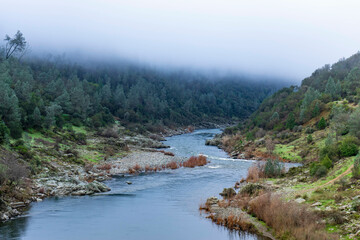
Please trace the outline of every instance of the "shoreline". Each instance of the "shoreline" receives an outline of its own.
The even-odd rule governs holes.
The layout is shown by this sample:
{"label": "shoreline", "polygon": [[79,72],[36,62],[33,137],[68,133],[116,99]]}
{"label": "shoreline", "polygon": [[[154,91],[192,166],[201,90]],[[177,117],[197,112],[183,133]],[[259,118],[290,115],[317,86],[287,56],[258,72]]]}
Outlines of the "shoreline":
{"label": "shoreline", "polygon": [[186,159],[178,157],[166,155],[162,152],[154,151],[139,150],[135,149],[122,158],[110,159],[91,166],[82,166],[66,163],[50,163],[50,167],[45,168],[41,174],[36,175],[33,179],[27,179],[31,181],[31,192],[21,201],[10,202],[5,211],[0,212],[0,218],[1,222],[5,222],[21,215],[28,210],[29,206],[32,202],[40,202],[44,199],[50,197],[79,196],[92,195],[96,193],[107,192],[112,190],[103,182],[109,180],[114,176],[120,176],[124,174],[130,174],[128,170],[137,165],[144,169],[147,165],[153,169],[162,169],[164,165],[173,162],[181,163]]}

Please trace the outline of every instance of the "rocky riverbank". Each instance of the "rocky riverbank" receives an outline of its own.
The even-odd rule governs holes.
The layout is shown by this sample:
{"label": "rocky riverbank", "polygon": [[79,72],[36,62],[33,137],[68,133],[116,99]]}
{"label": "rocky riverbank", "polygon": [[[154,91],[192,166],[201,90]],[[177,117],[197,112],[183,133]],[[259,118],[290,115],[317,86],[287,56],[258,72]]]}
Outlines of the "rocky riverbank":
{"label": "rocky riverbank", "polygon": [[139,168],[144,169],[148,167],[152,169],[161,169],[167,164],[171,162],[181,162],[185,159],[174,156],[167,155],[161,152],[141,150],[134,150],[133,152],[129,152],[125,157],[109,159],[96,164],[88,164],[81,166],[64,162],[50,162],[47,167],[44,167],[42,172],[34,176],[33,179],[28,179],[30,188],[23,197],[23,202],[16,199],[6,204],[6,208],[0,214],[0,220],[5,221],[17,216],[27,209],[28,205],[32,202],[38,202],[47,197],[75,196],[91,195],[97,193],[106,192],[111,190],[104,182],[113,176],[129,173],[129,169],[133,169],[135,166],[139,166]]}

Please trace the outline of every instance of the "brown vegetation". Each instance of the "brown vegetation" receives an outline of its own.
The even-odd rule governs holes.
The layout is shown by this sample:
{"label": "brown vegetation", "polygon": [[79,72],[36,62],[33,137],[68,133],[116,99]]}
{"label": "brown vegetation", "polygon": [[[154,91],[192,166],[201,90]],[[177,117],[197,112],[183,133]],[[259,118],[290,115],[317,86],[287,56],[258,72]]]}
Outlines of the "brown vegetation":
{"label": "brown vegetation", "polygon": [[112,165],[108,163],[107,163],[97,166],[97,169],[102,170],[110,170],[112,167]]}
{"label": "brown vegetation", "polygon": [[239,216],[230,215],[224,218],[220,217],[216,217],[215,215],[209,215],[208,219],[209,218],[213,220],[213,221],[219,225],[222,225],[227,227],[230,229],[235,230],[239,230],[253,232],[257,232],[257,231],[253,224],[249,223],[250,222],[246,220]]}
{"label": "brown vegetation", "polygon": [[325,228],[324,224],[321,224],[320,218],[313,212],[309,210],[306,206],[293,202],[289,202],[282,200],[280,196],[270,193],[265,193],[253,199],[249,203],[249,209],[250,213],[255,215],[259,219],[265,222],[269,226],[273,228],[279,236],[288,236],[290,235],[300,240],[317,239],[315,240],[338,239],[338,236],[326,233],[324,229]]}
{"label": "brown vegetation", "polygon": [[167,164],[166,163],[166,168],[172,169],[173,170],[179,168],[179,166],[176,162],[172,161],[174,162],[171,162]]}
{"label": "brown vegetation", "polygon": [[190,157],[187,161],[183,162],[183,167],[187,167],[192,168],[196,166],[203,166],[207,164],[207,158],[205,156],[201,155],[197,156],[199,157],[194,156]]}

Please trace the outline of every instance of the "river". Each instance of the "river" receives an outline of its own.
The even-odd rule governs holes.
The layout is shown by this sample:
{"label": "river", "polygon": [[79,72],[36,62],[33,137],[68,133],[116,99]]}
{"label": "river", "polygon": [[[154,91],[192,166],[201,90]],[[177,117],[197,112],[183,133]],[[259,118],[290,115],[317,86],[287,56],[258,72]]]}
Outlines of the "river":
{"label": "river", "polygon": [[[213,146],[205,146],[205,140],[211,138],[216,134],[222,132],[218,129],[206,129],[167,138],[166,144],[172,147],[167,151],[173,151],[176,155],[188,157],[192,155],[205,154],[211,162],[204,167],[188,168],[182,168],[175,170],[166,170],[161,172],[142,174],[135,176],[116,177],[106,183],[112,190],[106,193],[90,196],[54,198],[49,198],[39,203],[33,203],[27,213],[20,217],[0,225],[0,239],[19,240],[108,240],[112,239],[131,240],[213,240],[247,240],[264,239],[258,236],[244,232],[232,231],[216,225],[202,215],[198,210],[200,204],[206,201],[208,197],[217,195],[225,187],[233,186],[235,182],[246,176],[248,167],[255,161],[247,160],[236,160],[229,158],[225,152]],[[127,185],[126,181],[130,181],[134,184]]]}

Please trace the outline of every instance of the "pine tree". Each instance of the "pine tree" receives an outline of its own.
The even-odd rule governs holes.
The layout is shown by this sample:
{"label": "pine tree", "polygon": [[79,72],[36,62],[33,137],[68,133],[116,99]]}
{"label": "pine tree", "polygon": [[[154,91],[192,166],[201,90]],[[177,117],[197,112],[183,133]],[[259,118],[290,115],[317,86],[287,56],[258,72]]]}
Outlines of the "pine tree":
{"label": "pine tree", "polygon": [[295,118],[293,113],[290,113],[288,116],[286,124],[286,128],[292,130],[294,128],[295,124]]}
{"label": "pine tree", "polygon": [[35,128],[40,129],[42,126],[42,119],[40,111],[38,107],[35,107],[34,111],[31,117],[32,125]]}
{"label": "pine tree", "polygon": [[9,86],[9,85],[4,82],[0,81],[0,116],[2,116],[5,123],[10,130],[10,135],[14,138],[20,138],[22,134],[22,128],[20,120],[21,120],[20,110],[18,104],[18,99],[14,92]]}
{"label": "pine tree", "polygon": [[325,121],[324,117],[322,117],[319,122],[317,126],[319,130],[320,129],[325,129],[326,125],[326,119]]}
{"label": "pine tree", "polygon": [[329,94],[333,99],[336,98],[336,93],[337,93],[336,89],[336,85],[334,79],[331,77],[329,77],[329,78],[326,85],[325,89],[325,93]]}

